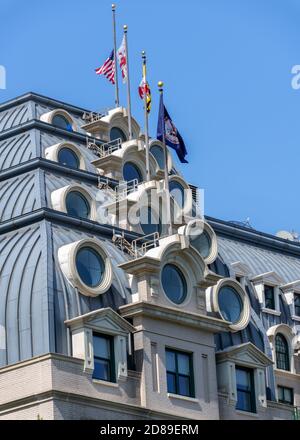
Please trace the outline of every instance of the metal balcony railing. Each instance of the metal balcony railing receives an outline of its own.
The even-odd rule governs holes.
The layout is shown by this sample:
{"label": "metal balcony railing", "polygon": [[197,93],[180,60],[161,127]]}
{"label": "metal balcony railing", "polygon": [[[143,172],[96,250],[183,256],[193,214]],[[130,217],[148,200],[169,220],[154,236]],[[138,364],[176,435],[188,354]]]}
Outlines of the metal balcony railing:
{"label": "metal balcony railing", "polygon": [[150,234],[132,241],[131,244],[125,237],[124,232],[121,234],[113,234],[113,238],[112,240],[115,245],[119,247],[122,251],[122,252],[126,251],[129,255],[135,259],[141,257],[150,249],[159,246],[159,233],[157,232]]}
{"label": "metal balcony railing", "polygon": [[134,179],[130,181],[124,181],[120,183],[115,188],[115,193],[116,201],[120,201],[126,199],[126,197],[130,194],[134,192],[138,189],[138,179]]}
{"label": "metal balcony railing", "polygon": [[87,124],[99,121],[100,120],[105,116],[108,114],[109,109],[108,108],[95,112],[84,112],[82,118]]}
{"label": "metal balcony railing", "polygon": [[147,235],[132,241],[131,246],[131,248],[136,259],[137,258],[142,256],[150,249],[159,246],[159,232],[155,232]]}
{"label": "metal balcony railing", "polygon": [[122,139],[120,138],[117,139],[109,142],[108,143],[104,143],[100,145],[97,144],[95,139],[93,140],[87,138],[87,148],[93,152],[96,155],[101,158],[106,157],[113,153],[113,152],[118,150],[122,148]]}

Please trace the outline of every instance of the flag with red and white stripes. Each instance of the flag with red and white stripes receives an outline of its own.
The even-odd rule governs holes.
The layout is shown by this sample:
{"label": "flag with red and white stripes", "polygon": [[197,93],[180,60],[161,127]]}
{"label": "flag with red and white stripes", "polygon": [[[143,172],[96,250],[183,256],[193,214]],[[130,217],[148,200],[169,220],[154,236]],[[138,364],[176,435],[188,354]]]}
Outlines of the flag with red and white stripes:
{"label": "flag with red and white stripes", "polygon": [[96,69],[95,70],[96,74],[99,75],[103,75],[113,84],[115,84],[115,71],[116,67],[115,63],[114,50],[113,50],[102,66]]}

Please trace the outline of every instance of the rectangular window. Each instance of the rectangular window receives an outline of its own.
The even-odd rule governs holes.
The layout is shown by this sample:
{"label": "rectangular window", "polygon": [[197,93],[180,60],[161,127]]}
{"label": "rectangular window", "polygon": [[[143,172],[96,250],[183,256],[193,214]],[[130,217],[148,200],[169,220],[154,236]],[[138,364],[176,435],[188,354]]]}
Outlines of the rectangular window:
{"label": "rectangular window", "polygon": [[294,297],[294,303],[295,311],[295,315],[300,317],[300,294],[295,294]]}
{"label": "rectangular window", "polygon": [[269,309],[275,310],[275,296],[274,287],[265,285],[264,287],[265,301],[265,307]]}
{"label": "rectangular window", "polygon": [[278,402],[285,404],[293,405],[294,403],[294,394],[293,389],[285,387],[279,386],[278,387]]}
{"label": "rectangular window", "polygon": [[194,390],[193,369],[192,354],[187,353],[175,350],[166,349],[166,359],[167,381],[167,388],[169,393],[177,394],[185,396],[194,397]]}
{"label": "rectangular window", "polygon": [[105,335],[93,334],[94,363],[94,367],[93,378],[110,382],[115,382],[114,354],[114,349],[113,338]]}
{"label": "rectangular window", "polygon": [[236,367],[236,372],[237,394],[237,402],[236,409],[249,412],[256,412],[254,383],[253,370],[240,367]]}

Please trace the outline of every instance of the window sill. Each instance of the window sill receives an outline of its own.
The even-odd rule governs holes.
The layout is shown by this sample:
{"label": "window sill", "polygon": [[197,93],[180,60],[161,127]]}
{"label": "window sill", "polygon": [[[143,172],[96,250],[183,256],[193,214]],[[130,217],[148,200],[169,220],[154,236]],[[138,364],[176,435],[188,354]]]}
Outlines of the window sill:
{"label": "window sill", "polygon": [[197,398],[185,396],[177,394],[169,393],[168,392],[167,397],[173,399],[177,399],[186,401],[195,403],[199,403],[199,400]]}
{"label": "window sill", "polygon": [[92,379],[92,382],[99,385],[102,385],[114,388],[118,388],[119,386],[119,384],[118,383],[106,381],[98,379]]}
{"label": "window sill", "polygon": [[261,310],[262,312],[270,314],[277,316],[280,316],[281,314],[281,312],[273,309],[265,308],[263,307]]}
{"label": "window sill", "polygon": [[292,319],[296,321],[300,322],[300,316],[296,315],[292,315]]}
{"label": "window sill", "polygon": [[236,409],[236,413],[240,415],[242,415],[250,417],[257,418],[259,417],[258,413],[250,412]]}

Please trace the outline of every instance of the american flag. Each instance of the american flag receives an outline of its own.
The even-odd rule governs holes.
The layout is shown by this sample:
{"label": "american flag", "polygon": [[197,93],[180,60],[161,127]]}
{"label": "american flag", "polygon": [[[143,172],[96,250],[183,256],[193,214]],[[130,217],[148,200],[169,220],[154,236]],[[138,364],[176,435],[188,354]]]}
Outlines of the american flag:
{"label": "american flag", "polygon": [[102,75],[102,74],[113,84],[115,84],[115,63],[114,50],[113,50],[110,55],[101,67],[95,69],[96,74],[98,75]]}

